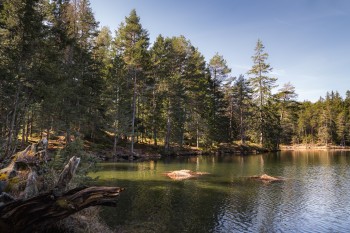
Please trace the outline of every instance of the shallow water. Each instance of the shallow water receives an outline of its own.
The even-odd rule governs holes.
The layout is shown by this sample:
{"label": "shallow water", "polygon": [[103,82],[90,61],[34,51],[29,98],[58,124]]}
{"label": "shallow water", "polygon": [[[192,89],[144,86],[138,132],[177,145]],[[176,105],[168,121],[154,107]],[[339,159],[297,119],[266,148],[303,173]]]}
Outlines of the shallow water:
{"label": "shallow water", "polygon": [[[283,152],[271,154],[248,156],[208,156],[177,158],[169,158],[160,160],[135,163],[102,163],[98,165],[98,171],[88,174],[94,178],[99,177],[98,184],[125,187],[126,191],[122,193],[119,199],[118,208],[104,208],[102,216],[112,228],[117,228],[123,232],[301,232],[350,232],[350,152],[320,151],[314,152]],[[190,180],[174,181],[165,176],[163,172],[183,169],[211,173]],[[283,181],[269,183],[248,179],[248,176],[260,175],[264,173],[287,178]]]}

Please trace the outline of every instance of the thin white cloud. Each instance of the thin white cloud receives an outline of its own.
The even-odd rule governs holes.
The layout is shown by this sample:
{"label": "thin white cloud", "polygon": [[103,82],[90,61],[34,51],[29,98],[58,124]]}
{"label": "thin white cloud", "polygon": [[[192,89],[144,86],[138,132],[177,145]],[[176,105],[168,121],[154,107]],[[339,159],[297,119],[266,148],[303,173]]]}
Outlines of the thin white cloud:
{"label": "thin white cloud", "polygon": [[241,70],[245,70],[246,73],[250,68],[251,70],[251,66],[245,65],[235,64],[234,63],[233,68]]}
{"label": "thin white cloud", "polygon": [[271,73],[271,75],[280,76],[285,76],[287,73],[285,69],[283,69],[275,68]]}

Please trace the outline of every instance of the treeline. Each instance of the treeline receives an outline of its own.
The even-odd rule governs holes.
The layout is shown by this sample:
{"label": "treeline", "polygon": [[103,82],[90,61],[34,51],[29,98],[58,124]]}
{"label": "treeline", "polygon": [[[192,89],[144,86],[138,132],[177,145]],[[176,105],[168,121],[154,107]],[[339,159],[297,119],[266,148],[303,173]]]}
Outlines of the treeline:
{"label": "treeline", "polygon": [[88,0],[0,0],[0,125],[1,159],[10,155],[20,146],[25,144],[33,133],[45,133],[48,138],[53,134],[64,134],[69,145],[72,136],[93,140],[101,131],[114,137],[113,148],[122,142],[129,142],[133,152],[135,143],[146,142],[156,145],[163,145],[166,150],[173,146],[190,145],[200,147],[237,140],[255,142],[272,149],[278,148],[280,143],[304,142],[347,143],[349,139],[348,120],[349,99],[342,100],[339,94],[331,94],[314,104],[308,102],[298,103],[294,87],[289,82],[272,95],[277,79],[271,76],[272,69],[268,63],[268,55],[264,50],[264,45],[258,40],[252,58],[252,67],[247,74],[234,77],[230,76],[231,71],[222,55],[217,54],[207,62],[197,48],[183,36],[168,38],[159,35],[151,45],[147,30],[143,28],[134,9],[113,35],[107,26],[99,29]]}
{"label": "treeline", "polygon": [[328,92],[324,98],[321,97],[316,103],[313,103],[306,101],[301,104],[300,105],[298,113],[298,133],[291,139],[295,143],[300,143],[315,144],[320,143],[324,145],[331,144],[343,146],[350,145],[350,91],[347,91],[344,100],[338,92],[331,91],[333,92]]}

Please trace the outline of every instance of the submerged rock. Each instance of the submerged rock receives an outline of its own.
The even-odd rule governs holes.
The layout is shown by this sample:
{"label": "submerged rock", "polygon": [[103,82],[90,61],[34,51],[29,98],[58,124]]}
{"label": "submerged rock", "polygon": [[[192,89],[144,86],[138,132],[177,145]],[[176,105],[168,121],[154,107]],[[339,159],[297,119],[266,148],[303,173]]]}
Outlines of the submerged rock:
{"label": "submerged rock", "polygon": [[255,179],[267,182],[279,181],[283,181],[285,179],[280,177],[275,177],[267,175],[268,174],[264,174],[260,176],[252,176],[249,178],[254,179]]}
{"label": "submerged rock", "polygon": [[200,176],[201,175],[210,174],[206,172],[194,172],[190,170],[176,170],[178,171],[174,171],[165,173],[168,177],[174,180],[183,180],[191,178]]}

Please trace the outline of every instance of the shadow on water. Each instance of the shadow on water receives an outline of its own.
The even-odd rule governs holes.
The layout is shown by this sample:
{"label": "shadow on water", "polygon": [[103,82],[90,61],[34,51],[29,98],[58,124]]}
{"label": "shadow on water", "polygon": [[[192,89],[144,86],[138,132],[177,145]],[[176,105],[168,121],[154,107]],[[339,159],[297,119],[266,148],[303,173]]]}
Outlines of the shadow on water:
{"label": "shadow on water", "polygon": [[[147,182],[139,181],[127,182],[120,181],[118,185],[127,187],[127,190],[121,195],[117,209],[105,209],[103,213],[103,217],[111,226],[120,228],[128,232],[213,232],[213,225],[216,221],[214,212],[217,212],[221,205],[225,195],[212,189],[203,190],[197,187],[191,182],[186,182],[145,181]],[[214,196],[219,197],[213,200]]]}
{"label": "shadow on water", "polygon": [[[98,184],[125,187],[126,191],[121,194],[117,208],[104,208],[102,214],[103,219],[112,227],[118,229],[122,232],[316,232],[345,232],[350,230],[350,153],[286,152],[280,153],[245,157],[235,156],[215,156],[180,158],[134,163],[100,164],[99,171],[90,174],[93,178],[99,176]],[[163,175],[165,171],[187,169],[195,171],[209,172],[210,174],[193,179],[178,181],[174,181]],[[248,179],[247,176],[264,174],[288,178],[284,182],[266,183]]]}

